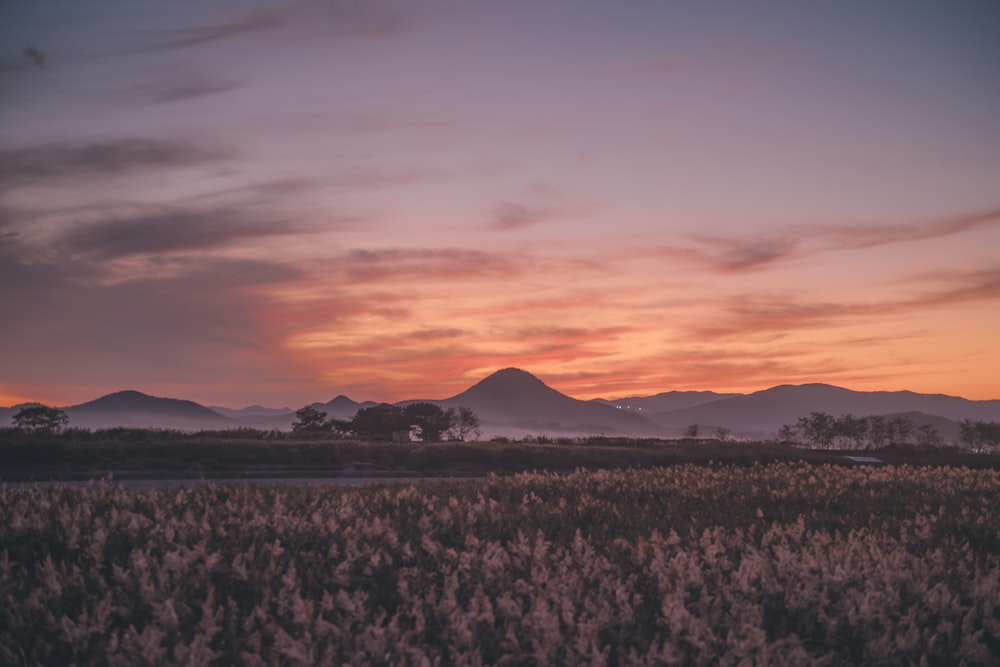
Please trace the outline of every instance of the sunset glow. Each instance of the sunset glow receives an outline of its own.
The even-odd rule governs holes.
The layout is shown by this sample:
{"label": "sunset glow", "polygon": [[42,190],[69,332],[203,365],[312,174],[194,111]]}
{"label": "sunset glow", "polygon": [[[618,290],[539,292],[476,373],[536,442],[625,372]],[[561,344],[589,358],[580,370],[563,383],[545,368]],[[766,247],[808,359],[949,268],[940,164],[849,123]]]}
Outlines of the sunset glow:
{"label": "sunset glow", "polygon": [[447,398],[502,367],[523,367],[560,391],[581,399],[688,390],[748,392],[786,383],[823,382],[860,390],[906,390],[1000,399],[1000,65],[1000,3],[758,3],[370,1],[88,3],[45,1],[3,4],[0,15],[0,406],[30,400],[65,406],[125,388],[219,405],[297,406],[343,394],[359,400]]}

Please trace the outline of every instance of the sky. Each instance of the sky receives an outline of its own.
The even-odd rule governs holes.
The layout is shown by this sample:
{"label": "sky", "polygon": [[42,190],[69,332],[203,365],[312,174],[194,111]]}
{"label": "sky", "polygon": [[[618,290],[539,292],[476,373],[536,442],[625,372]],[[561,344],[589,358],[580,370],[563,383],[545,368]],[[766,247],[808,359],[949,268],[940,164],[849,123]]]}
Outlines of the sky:
{"label": "sky", "polygon": [[122,388],[225,406],[298,406],[344,394],[361,401],[450,397],[502,367],[520,367],[576,398],[635,396],[674,390],[756,391],[780,384],[823,382],[860,390],[902,390],[1000,400],[1000,3],[992,1],[698,2],[565,0],[175,0],[171,2],[4,0],[0,6],[0,406],[31,400],[70,406]]}

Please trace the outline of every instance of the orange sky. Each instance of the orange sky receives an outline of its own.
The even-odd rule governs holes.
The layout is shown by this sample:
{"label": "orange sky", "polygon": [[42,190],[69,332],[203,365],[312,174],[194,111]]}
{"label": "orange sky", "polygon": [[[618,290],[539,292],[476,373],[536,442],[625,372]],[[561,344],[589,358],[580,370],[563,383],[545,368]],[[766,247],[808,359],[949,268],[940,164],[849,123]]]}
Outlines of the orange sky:
{"label": "orange sky", "polygon": [[824,382],[861,390],[909,390],[1000,399],[1000,125],[998,7],[912,3],[898,7],[849,2],[819,7],[790,2],[684,7],[663,3],[375,1],[349,11],[341,3],[231,4],[177,3],[168,11],[142,3],[107,0],[81,9],[72,3],[4,5],[0,20],[0,406],[30,400],[66,406],[125,388],[219,405],[299,405],[344,393],[358,400],[443,399],[503,367],[520,367],[578,399],[696,389],[749,392],[784,383]]}

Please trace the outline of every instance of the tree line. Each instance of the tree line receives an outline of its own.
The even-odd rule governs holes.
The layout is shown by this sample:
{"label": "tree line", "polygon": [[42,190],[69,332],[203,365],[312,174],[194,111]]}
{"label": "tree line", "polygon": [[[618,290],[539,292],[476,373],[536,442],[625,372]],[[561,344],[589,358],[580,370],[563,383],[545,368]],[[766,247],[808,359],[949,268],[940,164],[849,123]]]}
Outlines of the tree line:
{"label": "tree line", "polygon": [[327,419],[327,413],[312,406],[306,406],[296,411],[297,418],[292,427],[294,433],[335,433],[340,435],[367,439],[408,441],[416,437],[423,441],[462,440],[478,438],[481,432],[479,419],[471,409],[463,407],[443,409],[433,403],[419,402],[401,406],[385,403],[361,409],[349,420]]}
{"label": "tree line", "polygon": [[[938,430],[931,424],[915,424],[910,418],[900,415],[890,417],[878,415],[859,417],[849,414],[836,417],[824,412],[813,412],[807,417],[802,417],[793,425],[784,425],[779,432],[779,439],[788,442],[801,442],[822,449],[877,449],[896,444],[915,444],[921,446],[940,446],[945,444]],[[966,419],[960,424],[959,445],[974,452],[987,452],[1000,448],[1000,423]]]}

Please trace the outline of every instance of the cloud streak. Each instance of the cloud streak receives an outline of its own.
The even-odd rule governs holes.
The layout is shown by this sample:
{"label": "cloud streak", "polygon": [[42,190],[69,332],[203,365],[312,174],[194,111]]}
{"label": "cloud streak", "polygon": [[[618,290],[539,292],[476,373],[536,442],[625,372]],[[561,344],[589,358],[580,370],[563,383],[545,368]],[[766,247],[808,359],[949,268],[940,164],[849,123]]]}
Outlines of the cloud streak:
{"label": "cloud streak", "polygon": [[99,260],[110,260],[145,254],[165,255],[181,251],[208,250],[237,245],[245,240],[264,237],[292,235],[303,230],[285,220],[249,220],[246,213],[226,209],[204,210],[167,209],[162,211],[144,213],[75,226],[59,236],[57,242],[62,247]]}
{"label": "cloud streak", "polygon": [[217,41],[279,27],[282,23],[281,19],[272,12],[258,10],[246,14],[228,22],[209,25],[167,30],[151,31],[143,35],[144,39],[143,50],[168,50],[198,46]]}
{"label": "cloud streak", "polygon": [[775,334],[782,338],[788,333],[806,330],[831,329],[864,323],[873,319],[982,301],[1000,301],[1000,267],[949,275],[941,287],[906,297],[889,298],[870,302],[854,302],[802,301],[794,297],[745,295],[733,298],[720,304],[724,316],[690,328],[688,335],[695,340],[717,340],[766,336]]}
{"label": "cloud streak", "polygon": [[623,256],[629,258],[649,258],[694,264],[716,273],[735,274],[754,272],[827,253],[869,249],[903,243],[934,240],[994,227],[1000,227],[1000,208],[974,213],[960,214],[929,222],[863,225],[850,223],[795,227],[775,232],[765,232],[758,238],[736,238],[706,235],[692,235],[687,237],[694,245],[668,244],[626,252]]}
{"label": "cloud streak", "polygon": [[138,170],[180,168],[218,161],[228,156],[225,152],[196,146],[180,141],[131,137],[85,142],[56,142],[16,148],[0,148],[0,190],[27,185],[49,185],[74,180],[83,180],[126,175]]}

